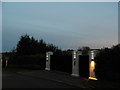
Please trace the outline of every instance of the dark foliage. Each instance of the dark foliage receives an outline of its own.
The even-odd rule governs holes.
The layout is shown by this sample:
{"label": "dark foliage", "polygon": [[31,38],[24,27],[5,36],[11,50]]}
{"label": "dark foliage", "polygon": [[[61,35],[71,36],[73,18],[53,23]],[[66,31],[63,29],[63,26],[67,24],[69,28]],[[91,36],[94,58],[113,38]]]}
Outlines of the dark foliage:
{"label": "dark foliage", "polygon": [[15,55],[10,57],[9,62],[8,62],[10,66],[13,65],[23,67],[25,67],[25,65],[27,69],[29,67],[26,66],[33,66],[39,65],[39,69],[44,69],[45,67],[45,62],[46,64],[45,59],[45,55],[37,54],[35,55]]}
{"label": "dark foliage", "polygon": [[97,55],[95,59],[96,64],[95,69],[95,73],[98,79],[103,79],[116,81],[120,80],[119,65],[120,58],[119,60],[120,56],[120,44],[115,46],[114,46],[110,49],[106,48],[101,50]]}
{"label": "dark foliage", "polygon": [[38,41],[37,39],[36,41],[34,37],[30,37],[30,36],[26,34],[26,35],[21,36],[16,48],[13,53],[10,57],[8,62],[10,66],[11,65],[20,65],[18,66],[22,65],[20,66],[30,65],[28,66],[33,65],[40,65],[40,66],[42,69],[46,67],[45,66],[46,56],[45,56],[47,51],[51,51],[57,54],[61,54],[62,53],[61,49],[60,49],[56,46],[52,44],[46,44],[45,41],[42,40],[42,39]]}
{"label": "dark foliage", "polygon": [[38,41],[39,40],[35,40],[32,36],[30,39],[30,36],[26,34],[26,35],[21,36],[20,41],[18,42],[16,50],[18,56],[19,55],[28,55],[39,54],[37,53],[42,54],[44,54],[48,51],[57,52],[57,53],[62,51],[56,46],[52,44],[46,44],[45,41],[42,40],[42,39]]}
{"label": "dark foliage", "polygon": [[87,55],[90,49],[91,48],[87,46],[83,46],[81,49],[79,46],[78,51],[82,51],[83,56],[84,55]]}

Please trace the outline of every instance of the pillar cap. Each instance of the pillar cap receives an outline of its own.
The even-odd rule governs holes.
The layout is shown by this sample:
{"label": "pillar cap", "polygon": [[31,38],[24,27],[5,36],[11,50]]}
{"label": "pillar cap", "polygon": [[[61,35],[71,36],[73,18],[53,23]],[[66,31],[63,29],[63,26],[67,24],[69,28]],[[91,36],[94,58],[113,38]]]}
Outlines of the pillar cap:
{"label": "pillar cap", "polygon": [[53,52],[49,52],[51,51],[45,53],[50,54],[51,54],[52,56]]}

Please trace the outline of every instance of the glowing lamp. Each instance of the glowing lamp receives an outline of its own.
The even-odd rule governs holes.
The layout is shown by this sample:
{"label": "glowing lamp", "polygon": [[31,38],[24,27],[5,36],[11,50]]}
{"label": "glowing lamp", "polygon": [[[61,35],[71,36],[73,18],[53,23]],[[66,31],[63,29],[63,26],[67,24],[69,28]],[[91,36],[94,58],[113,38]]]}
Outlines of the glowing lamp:
{"label": "glowing lamp", "polygon": [[91,67],[95,67],[95,62],[93,61],[91,61]]}
{"label": "glowing lamp", "polygon": [[74,59],[76,59],[76,52],[74,50]]}
{"label": "glowing lamp", "polygon": [[94,80],[98,80],[98,79],[93,77],[89,77],[89,79]]}

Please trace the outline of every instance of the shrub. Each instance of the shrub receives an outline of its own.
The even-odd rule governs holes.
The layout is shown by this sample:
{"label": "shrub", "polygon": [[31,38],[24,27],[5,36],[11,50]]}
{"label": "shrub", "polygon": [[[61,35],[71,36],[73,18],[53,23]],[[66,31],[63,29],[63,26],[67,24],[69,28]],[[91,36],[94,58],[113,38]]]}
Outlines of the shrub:
{"label": "shrub", "polygon": [[10,57],[8,64],[9,62],[9,65],[13,64],[11,65],[16,65],[20,67],[20,66],[25,67],[26,65],[26,69],[28,65],[28,67],[32,67],[38,65],[39,65],[41,69],[44,69],[45,67],[45,61],[46,63],[45,59],[45,55],[41,55],[37,54],[35,55],[17,55],[11,56],[11,59]]}
{"label": "shrub", "polygon": [[114,81],[118,81],[120,79],[119,68],[119,62],[120,54],[119,56],[120,52],[120,45],[117,45],[115,46],[110,49],[106,48],[101,50],[97,55],[95,59],[96,64],[95,69],[95,73],[97,78],[100,79],[110,80]]}

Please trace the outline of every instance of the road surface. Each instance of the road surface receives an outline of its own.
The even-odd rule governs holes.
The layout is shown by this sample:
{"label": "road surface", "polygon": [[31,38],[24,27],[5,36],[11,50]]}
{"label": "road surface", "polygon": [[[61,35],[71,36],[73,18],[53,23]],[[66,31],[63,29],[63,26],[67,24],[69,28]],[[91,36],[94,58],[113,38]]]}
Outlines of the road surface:
{"label": "road surface", "polygon": [[43,78],[39,78],[33,77],[28,76],[13,72],[3,71],[2,74],[2,86],[3,90],[6,88],[77,88],[74,86],[69,85],[62,83],[58,82],[49,80]]}

